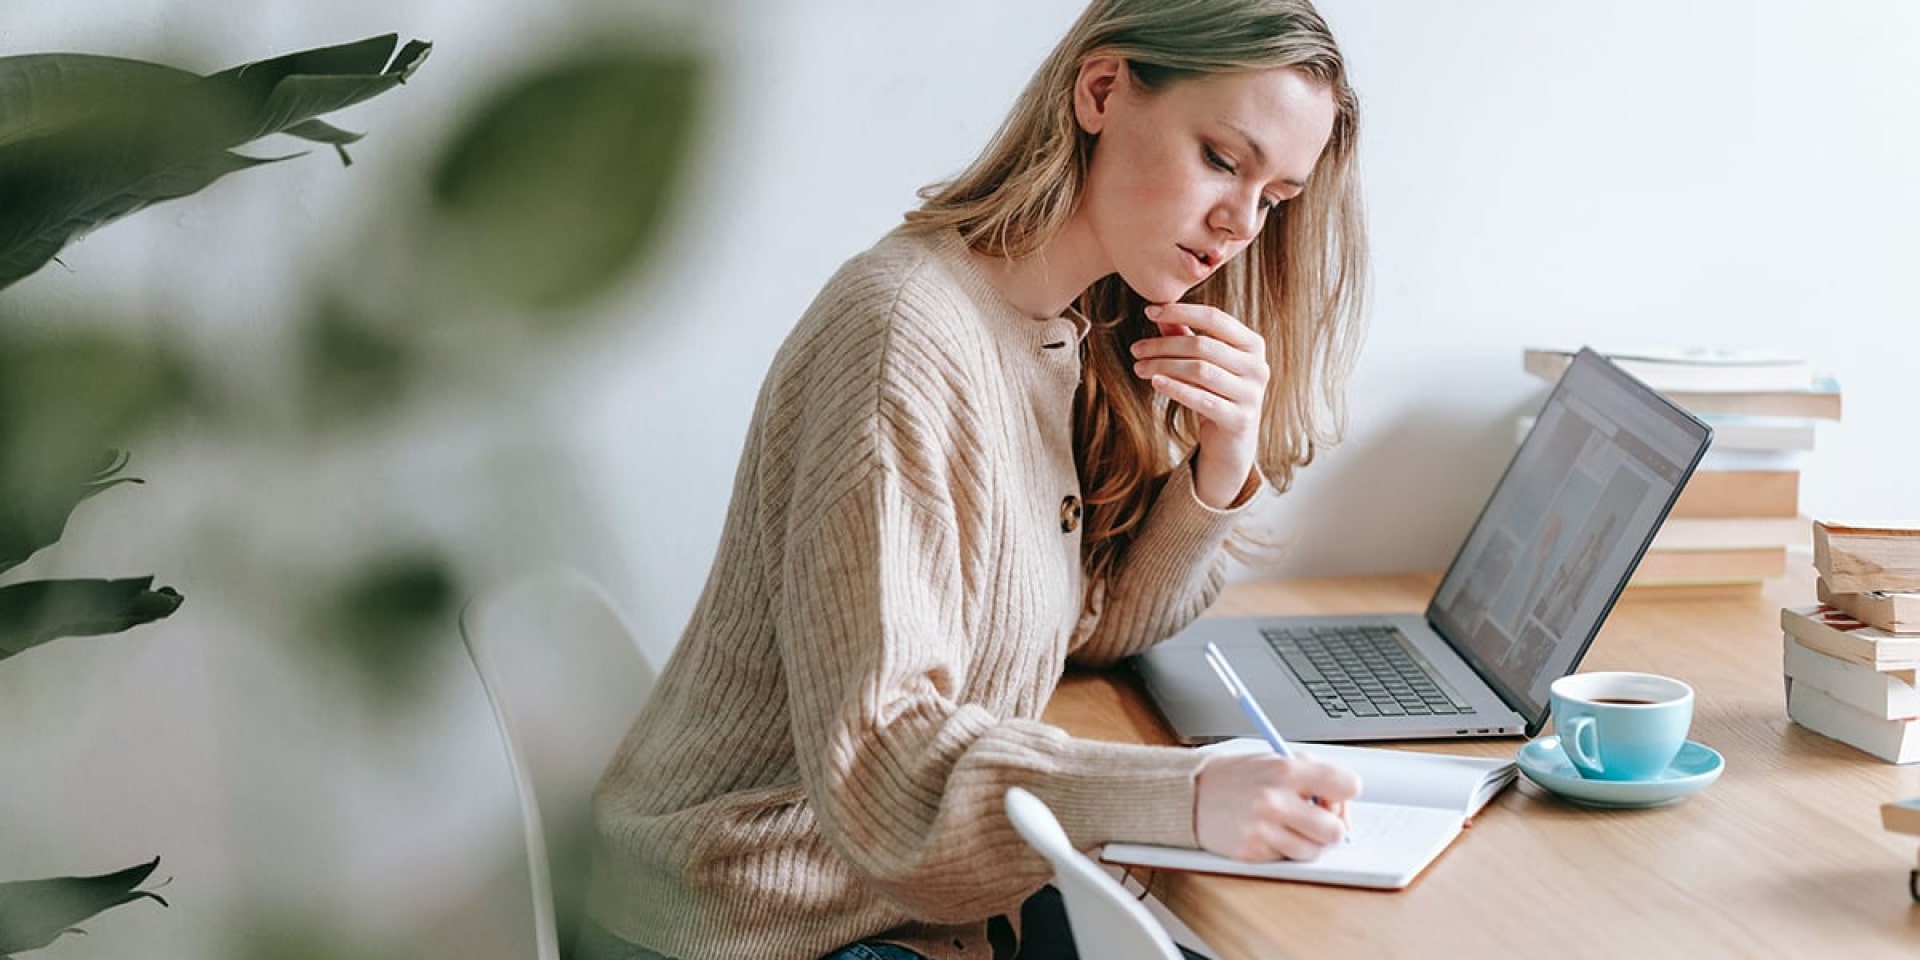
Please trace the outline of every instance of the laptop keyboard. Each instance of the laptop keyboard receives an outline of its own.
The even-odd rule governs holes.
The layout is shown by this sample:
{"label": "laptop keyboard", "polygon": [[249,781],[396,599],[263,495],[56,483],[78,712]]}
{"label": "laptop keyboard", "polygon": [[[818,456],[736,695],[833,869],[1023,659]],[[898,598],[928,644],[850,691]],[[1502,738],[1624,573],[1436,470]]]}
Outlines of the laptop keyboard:
{"label": "laptop keyboard", "polygon": [[1267,642],[1329,716],[1424,716],[1465,714],[1472,710],[1431,673],[1425,661],[1411,648],[1398,628],[1381,625],[1262,629]]}

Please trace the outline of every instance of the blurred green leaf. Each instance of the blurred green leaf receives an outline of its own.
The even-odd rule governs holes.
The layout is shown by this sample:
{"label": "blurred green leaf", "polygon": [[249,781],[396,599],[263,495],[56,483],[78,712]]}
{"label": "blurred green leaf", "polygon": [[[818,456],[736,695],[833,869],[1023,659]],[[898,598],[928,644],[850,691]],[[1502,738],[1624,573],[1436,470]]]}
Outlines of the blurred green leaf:
{"label": "blurred green leaf", "polygon": [[93,333],[65,329],[48,336],[10,336],[0,331],[0,570],[23,537],[44,547],[41,530],[56,534],[80,496],[76,496],[112,459],[103,460],[103,451],[134,446],[149,427],[201,399],[195,378],[181,354],[164,346],[157,347]]}
{"label": "blurred green leaf", "polygon": [[300,354],[305,412],[317,421],[352,420],[391,410],[400,404],[417,372],[418,363],[408,341],[389,324],[380,323],[343,297],[321,296],[300,331]]}
{"label": "blurred green leaf", "polygon": [[453,583],[440,557],[427,553],[411,553],[370,564],[365,572],[344,586],[339,597],[340,611],[349,624],[367,627],[432,625],[448,611],[455,595]]}
{"label": "blurred green leaf", "polygon": [[441,228],[433,249],[449,258],[449,271],[469,288],[517,307],[558,308],[578,304],[612,285],[631,264],[647,255],[677,194],[697,115],[703,79],[702,63],[689,51],[637,51],[576,57],[536,71],[489,98],[469,117],[437,164],[431,185]]}
{"label": "blurred green leaf", "polygon": [[346,44],[313,49],[231,68],[208,77],[208,85],[243,105],[242,111],[226,115],[237,124],[223,132],[232,146],[307,123],[312,118],[365,101],[410,79],[431,51],[431,44],[416,40],[410,41],[395,55],[396,34],[389,34]]}
{"label": "blurred green leaf", "polygon": [[184,598],[169,586],[151,590],[152,576],[111,580],[97,579],[32,580],[0,587],[0,660],[61,637],[106,635],[167,617],[177,609]]}
{"label": "blurred green leaf", "polygon": [[167,902],[156,893],[137,889],[156,869],[159,857],[146,863],[104,875],[0,883],[0,956],[46,947],[77,924],[108,909],[139,899],[151,899],[167,907]]}
{"label": "blurred green leaf", "polygon": [[137,60],[68,53],[0,57],[0,289],[38,270],[72,240],[94,228],[152,204],[198,192],[225,174],[282,158],[252,158],[229,152],[233,148],[277,131],[334,145],[345,160],[343,144],[357,137],[315,120],[318,115],[369,99],[407,80],[423,61],[431,45],[412,40],[395,55],[396,35],[388,35],[242,65],[208,76]]}
{"label": "blurred green leaf", "polygon": [[351,578],[337,585],[324,600],[314,622],[329,641],[324,649],[344,656],[354,668],[366,691],[391,706],[412,706],[409,696],[425,673],[432,654],[443,650],[459,592],[443,557],[429,550],[416,550],[363,561]]}
{"label": "blurred green leaf", "polygon": [[35,491],[15,490],[9,495],[0,495],[0,572],[4,572],[24,561],[34,553],[59,539],[72,512],[79,503],[104,490],[121,483],[140,483],[138,478],[116,476],[130,458],[122,451],[111,451],[96,468],[84,476],[43,495]]}

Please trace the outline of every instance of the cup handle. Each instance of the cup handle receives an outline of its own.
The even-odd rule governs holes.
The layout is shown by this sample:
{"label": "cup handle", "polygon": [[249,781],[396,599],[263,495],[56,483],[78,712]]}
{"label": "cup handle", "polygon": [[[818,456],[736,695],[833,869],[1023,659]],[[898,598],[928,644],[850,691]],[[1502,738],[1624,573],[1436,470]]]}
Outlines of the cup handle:
{"label": "cup handle", "polygon": [[1599,758],[1598,753],[1594,719],[1590,716],[1576,716],[1566,721],[1561,732],[1561,743],[1569,757],[1581,772],[1591,775],[1604,774],[1604,767]]}

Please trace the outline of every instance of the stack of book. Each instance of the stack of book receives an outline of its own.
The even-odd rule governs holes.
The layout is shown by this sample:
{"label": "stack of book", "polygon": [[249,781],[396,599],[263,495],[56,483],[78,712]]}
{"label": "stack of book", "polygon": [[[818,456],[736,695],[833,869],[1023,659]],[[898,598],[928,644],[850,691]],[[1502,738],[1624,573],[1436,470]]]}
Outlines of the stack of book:
{"label": "stack of book", "polygon": [[1897,764],[1920,760],[1920,591],[1920,529],[1866,528],[1815,522],[1812,528],[1819,603],[1781,609],[1788,715],[1801,726]]}
{"label": "stack of book", "polygon": [[[1814,372],[1804,360],[1772,354],[1718,350],[1680,349],[1606,352],[1617,365],[1709,423],[1715,429],[1712,445],[1633,575],[1630,586],[1750,585],[1786,572],[1788,549],[1806,547],[1808,523],[1799,513],[1799,482],[1806,455],[1813,449],[1818,420],[1839,420],[1842,395],[1834,378]],[[1522,356],[1525,371],[1551,384],[1564,372],[1575,351],[1529,347]]]}
{"label": "stack of book", "polygon": [[[1920,835],[1920,796],[1881,805],[1882,823],[1884,828],[1890,831],[1910,835]],[[1909,892],[1914,901],[1920,901],[1920,855],[1916,855],[1916,868],[1909,873]]]}

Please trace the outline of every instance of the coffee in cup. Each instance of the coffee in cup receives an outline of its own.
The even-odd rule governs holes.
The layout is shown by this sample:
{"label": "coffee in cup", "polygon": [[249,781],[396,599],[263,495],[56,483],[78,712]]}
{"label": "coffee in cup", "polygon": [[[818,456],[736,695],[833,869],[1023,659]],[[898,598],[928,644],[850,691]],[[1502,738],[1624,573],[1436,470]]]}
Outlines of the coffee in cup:
{"label": "coffee in cup", "polygon": [[1562,750],[1583,778],[1616,781],[1651,779],[1664,772],[1686,742],[1695,698],[1691,687],[1679,680],[1654,674],[1629,672],[1598,672],[1567,675],[1550,686],[1550,706]]}

